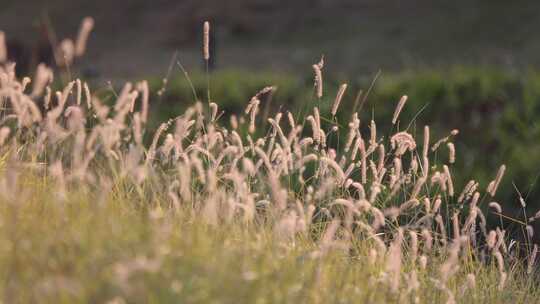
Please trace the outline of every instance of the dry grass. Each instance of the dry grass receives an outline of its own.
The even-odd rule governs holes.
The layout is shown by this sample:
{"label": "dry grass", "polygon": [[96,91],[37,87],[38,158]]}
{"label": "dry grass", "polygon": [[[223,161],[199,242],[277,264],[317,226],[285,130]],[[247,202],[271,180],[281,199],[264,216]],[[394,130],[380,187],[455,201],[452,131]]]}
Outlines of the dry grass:
{"label": "dry grass", "polygon": [[[520,302],[533,301],[539,294],[531,274],[538,247],[512,240],[502,228],[488,229],[483,206],[492,199],[504,177],[504,164],[485,191],[473,179],[461,192],[453,186],[451,170],[456,154],[450,140],[459,133],[455,130],[430,147],[429,126],[424,127],[423,141],[417,141],[411,129],[394,129],[390,135],[382,136],[373,120],[366,129],[360,120],[362,113],[352,113],[344,146],[337,145],[340,123],[325,116],[334,116],[346,87],[341,90],[332,113],[323,113],[314,105],[305,118],[282,112],[267,118],[270,128],[260,131],[260,95],[272,93],[274,87],[265,88],[250,100],[243,115],[233,118],[229,126],[219,109],[219,101],[197,102],[182,115],[161,124],[148,146],[143,141],[150,103],[147,82],[125,85],[112,105],[104,103],[80,80],[72,81],[52,95],[50,71],[41,66],[31,89],[29,79],[18,80],[12,63],[4,63],[0,72],[1,134],[2,171],[0,175],[0,245],[1,292],[6,302],[178,302],[375,302]],[[322,97],[322,62],[313,66],[316,74],[316,97]],[[448,161],[435,157],[441,143],[447,143],[452,155]],[[393,118],[395,124],[407,97],[403,97]],[[64,56],[64,64],[70,64],[74,58]]]}

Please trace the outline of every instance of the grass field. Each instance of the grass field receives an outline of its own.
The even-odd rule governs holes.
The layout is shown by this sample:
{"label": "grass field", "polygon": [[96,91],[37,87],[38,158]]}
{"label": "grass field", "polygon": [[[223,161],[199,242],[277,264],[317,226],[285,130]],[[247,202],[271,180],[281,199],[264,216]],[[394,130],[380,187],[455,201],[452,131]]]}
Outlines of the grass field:
{"label": "grass field", "polygon": [[[331,107],[318,107],[327,93],[324,60],[311,65],[315,79],[313,97],[299,113],[266,111],[260,100],[267,100],[278,88],[269,85],[254,93],[239,116],[223,112],[209,89],[199,96],[194,88],[194,104],[147,135],[147,128],[153,108],[148,82],[126,83],[122,89],[110,92],[111,100],[102,100],[83,79],[69,80],[64,87],[53,81],[51,69],[41,66],[32,78],[17,77],[13,63],[5,62],[0,42],[0,103],[0,294],[5,303],[382,303],[394,302],[407,303],[533,303],[539,295],[536,266],[537,246],[530,241],[534,234],[531,225],[540,215],[528,215],[524,221],[514,220],[524,233],[511,235],[502,226],[490,227],[487,220],[502,221],[505,215],[497,199],[497,189],[505,182],[506,165],[494,167],[491,181],[482,185],[473,179],[463,187],[454,186],[456,151],[454,140],[460,131],[456,129],[437,134],[426,125],[415,130],[399,115],[407,105],[407,95],[393,102],[396,108],[388,118],[391,130],[377,130],[377,123],[356,112],[358,106],[340,107],[347,84],[340,85]],[[57,78],[70,79],[67,67],[85,52],[80,39],[60,43]],[[210,24],[206,25],[202,55],[207,62],[211,54],[208,45]]]}
{"label": "grass field", "polygon": [[[404,263],[400,271],[401,281],[397,292],[391,292],[388,283],[388,266],[382,259],[372,264],[369,251],[375,246],[367,239],[356,239],[345,252],[340,245],[320,255],[321,244],[303,234],[287,241],[277,238],[273,223],[245,223],[235,221],[217,226],[205,224],[205,220],[190,207],[173,210],[134,198],[119,189],[113,190],[101,200],[73,191],[66,200],[60,201],[44,179],[23,179],[20,199],[3,199],[0,217],[2,224],[0,262],[2,283],[1,292],[5,303],[291,303],[425,303],[450,302],[452,296],[458,303],[535,303],[539,295],[535,281],[520,276],[520,269],[509,270],[509,278],[504,287],[499,289],[500,275],[495,263],[475,261],[470,255],[460,258],[458,272],[443,285],[435,280],[440,279],[440,268],[447,253],[441,248],[428,253],[429,261],[425,270],[409,261],[410,247],[403,244]],[[475,275],[475,284],[471,282],[471,274]]]}

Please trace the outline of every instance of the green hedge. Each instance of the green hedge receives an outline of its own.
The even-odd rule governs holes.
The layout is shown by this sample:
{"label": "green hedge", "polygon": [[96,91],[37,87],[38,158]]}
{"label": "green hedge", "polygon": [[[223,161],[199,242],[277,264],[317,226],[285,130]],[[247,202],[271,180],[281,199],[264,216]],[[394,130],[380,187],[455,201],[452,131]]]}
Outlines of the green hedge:
{"label": "green hedge", "polygon": [[[390,122],[396,103],[402,95],[408,95],[409,99],[400,117],[402,130],[412,123],[411,130],[421,137],[424,124],[431,125],[433,140],[446,136],[451,129],[458,128],[460,132],[456,139],[457,161],[452,169],[458,189],[474,176],[484,188],[495,174],[500,164],[506,163],[507,172],[497,198],[509,208],[519,206],[513,181],[524,195],[532,188],[528,201],[532,209],[536,208],[536,200],[540,195],[534,183],[540,167],[540,72],[516,73],[490,68],[454,67],[446,70],[421,70],[398,73],[381,73],[362,107],[360,117],[365,127],[374,116],[381,134],[391,134],[392,128]],[[320,102],[313,98],[313,76],[308,74],[297,77],[288,74],[256,73],[237,70],[215,72],[210,75],[211,98],[227,113],[240,112],[248,102],[252,95],[265,86],[274,85],[278,87],[270,106],[274,110],[281,106],[301,112],[319,104],[323,116],[327,116],[340,82],[325,77],[325,96]],[[170,79],[165,92],[153,107],[153,122],[162,121],[180,113],[195,100],[189,83],[183,75]],[[367,92],[373,77],[364,77],[351,82],[340,109],[339,121],[345,123],[350,117],[356,95],[359,89]],[[205,74],[195,74],[190,76],[199,99],[206,100],[207,81]],[[151,82],[152,91],[157,91],[163,85],[159,79]],[[447,158],[447,150],[443,147],[440,151],[440,157]]]}
{"label": "green hedge", "polygon": [[540,167],[540,73],[533,71],[518,74],[495,69],[457,67],[444,71],[415,71],[392,75],[382,75],[368,101],[376,114],[390,117],[393,107],[401,95],[406,94],[410,97],[401,118],[407,121],[413,118],[420,109],[424,108],[418,119],[417,125],[422,126],[428,124],[432,126],[436,137],[443,137],[445,131],[456,128],[461,132],[456,138],[457,160],[454,170],[458,179],[458,184],[462,184],[472,177],[478,179],[484,188],[493,177],[499,165],[503,163],[507,164],[507,172],[498,196],[508,208],[518,207],[517,193],[512,184],[513,181],[524,196],[531,191],[528,202],[533,208],[539,195],[534,183]]}
{"label": "green hedge", "polygon": [[[168,81],[162,96],[156,96],[153,100],[158,102],[153,107],[152,117],[155,122],[174,117],[182,112],[196,100],[207,101],[208,81],[210,86],[211,99],[219,105],[220,109],[228,113],[240,113],[248,103],[252,96],[265,87],[273,85],[278,88],[272,98],[270,107],[276,111],[280,105],[293,106],[300,101],[308,101],[311,91],[302,79],[296,78],[290,75],[266,72],[251,72],[239,70],[224,70],[211,73],[209,78],[203,73],[190,74],[189,78],[195,90],[195,97],[190,83],[184,75],[175,76]],[[158,92],[163,86],[162,80],[155,79],[150,82],[151,92]]]}

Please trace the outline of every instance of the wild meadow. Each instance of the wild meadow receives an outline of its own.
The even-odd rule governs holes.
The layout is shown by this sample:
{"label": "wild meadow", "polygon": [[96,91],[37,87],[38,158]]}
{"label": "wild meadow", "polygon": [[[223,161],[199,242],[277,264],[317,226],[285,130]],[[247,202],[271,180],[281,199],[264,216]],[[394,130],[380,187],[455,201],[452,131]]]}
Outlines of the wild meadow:
{"label": "wild meadow", "polygon": [[[379,128],[371,113],[361,113],[359,105],[341,107],[348,84],[337,86],[331,107],[320,107],[320,101],[327,93],[324,58],[312,65],[314,83],[312,100],[297,111],[265,111],[264,101],[280,89],[271,83],[255,92],[239,113],[223,112],[218,96],[212,95],[211,73],[206,72],[207,90],[202,95],[193,88],[192,104],[181,114],[148,129],[154,99],[164,92],[152,92],[147,81],[128,82],[105,101],[85,80],[70,76],[69,67],[84,53],[94,20],[84,19],[77,38],[62,40],[55,51],[57,70],[40,64],[32,77],[15,74],[15,63],[8,61],[3,32],[0,36],[0,291],[3,303],[466,303],[535,303],[540,297],[536,266],[538,247],[531,240],[535,233],[531,225],[540,215],[526,214],[523,220],[514,219],[522,233],[509,233],[501,223],[507,219],[496,192],[505,181],[506,164],[493,167],[490,182],[482,183],[473,178],[461,188],[456,185],[454,165],[460,154],[455,139],[461,135],[458,128],[434,133],[428,125],[418,126],[400,114],[407,106],[407,95],[392,101],[393,109],[386,122],[392,128]],[[208,47],[211,25],[204,23],[202,58],[207,62],[212,55]],[[184,70],[187,83],[192,85],[188,71]]]}

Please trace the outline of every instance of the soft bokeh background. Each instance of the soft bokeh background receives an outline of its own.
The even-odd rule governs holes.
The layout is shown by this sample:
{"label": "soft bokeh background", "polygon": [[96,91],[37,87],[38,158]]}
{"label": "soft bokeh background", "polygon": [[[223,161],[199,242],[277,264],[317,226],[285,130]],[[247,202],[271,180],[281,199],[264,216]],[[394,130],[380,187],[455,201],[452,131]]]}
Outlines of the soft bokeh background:
{"label": "soft bokeh background", "polygon": [[[5,31],[10,44],[16,46],[21,73],[31,75],[37,51],[49,42],[52,34],[58,39],[75,37],[81,18],[92,15],[96,20],[87,55],[73,67],[73,73],[92,81],[95,86],[104,90],[143,78],[150,79],[155,91],[162,87],[161,78],[170,76],[165,95],[154,97],[153,110],[154,122],[173,117],[194,100],[184,76],[176,65],[169,65],[174,55],[188,70],[201,97],[206,89],[201,49],[202,20],[210,20],[212,24],[212,58],[211,87],[213,99],[229,113],[239,111],[257,90],[269,84],[276,84],[280,88],[267,108],[277,108],[280,103],[289,109],[298,110],[313,105],[311,65],[325,55],[325,96],[320,107],[328,108],[340,83],[348,81],[349,85],[341,111],[340,122],[347,121],[356,96],[363,102],[361,118],[366,124],[374,115],[383,133],[389,134],[391,112],[402,94],[410,95],[409,101],[402,115],[402,129],[412,122],[410,131],[420,134],[424,124],[432,125],[434,138],[444,137],[454,127],[461,131],[456,139],[458,160],[452,169],[459,189],[472,177],[478,178],[484,188],[503,162],[509,167],[498,197],[509,213],[519,212],[518,192],[522,194],[532,211],[538,209],[540,196],[537,178],[540,171],[540,56],[540,1],[469,0],[465,1],[401,0],[235,0],[79,1],[54,0],[38,1],[2,0],[0,12],[0,30]],[[447,157],[447,151],[441,148],[440,157]]]}
{"label": "soft bokeh background", "polygon": [[230,0],[226,1],[206,0],[133,0],[129,1],[3,0],[0,12],[0,25],[10,36],[31,44],[39,35],[40,23],[49,22],[59,37],[75,34],[81,18],[87,15],[96,18],[96,28],[89,54],[86,58],[101,74],[128,77],[165,72],[171,52],[179,50],[186,64],[198,66],[201,20],[211,20],[216,31],[216,67],[237,67],[282,71],[304,71],[322,53],[327,55],[329,71],[335,74],[356,75],[380,69],[388,72],[414,67],[444,67],[454,64],[495,65],[510,69],[526,68],[540,65],[540,38],[536,31],[540,26],[540,3],[536,1],[494,1],[366,0]]}

